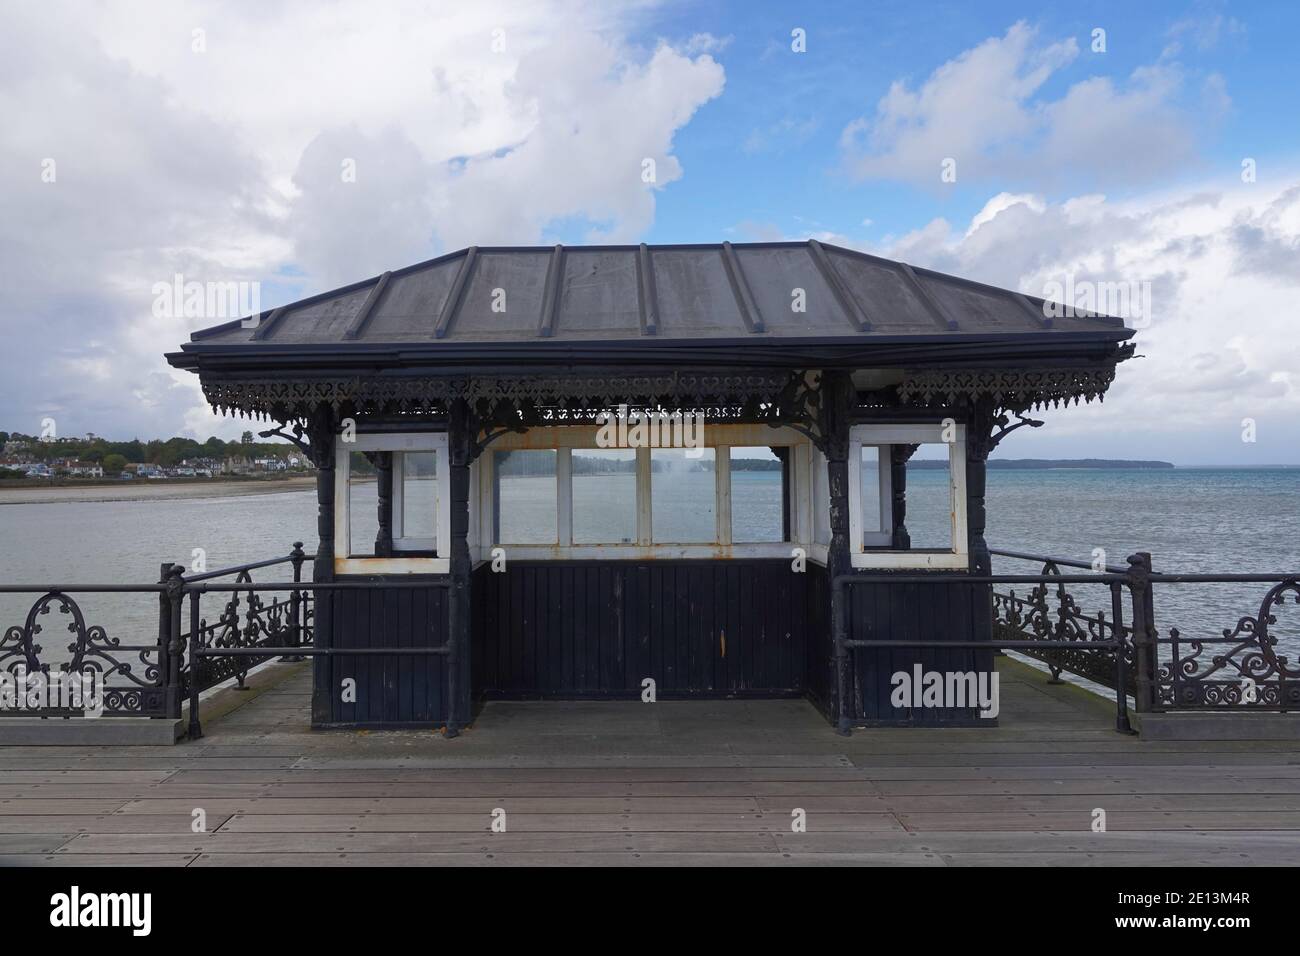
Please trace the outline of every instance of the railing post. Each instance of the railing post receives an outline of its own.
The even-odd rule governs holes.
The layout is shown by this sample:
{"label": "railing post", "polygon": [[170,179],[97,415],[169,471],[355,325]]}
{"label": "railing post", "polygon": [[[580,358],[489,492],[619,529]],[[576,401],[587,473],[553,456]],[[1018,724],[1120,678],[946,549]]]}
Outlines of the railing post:
{"label": "railing post", "polygon": [[182,602],[185,585],[182,565],[171,564],[166,572],[164,598],[166,602],[168,622],[165,699],[166,716],[170,719],[179,720],[181,716],[180,682],[181,664],[185,643],[182,633]]}
{"label": "railing post", "polygon": [[1127,574],[1132,604],[1132,632],[1136,673],[1135,686],[1135,698],[1136,710],[1141,714],[1155,709],[1155,685],[1157,669],[1157,660],[1151,582],[1152,565],[1150,553],[1140,552],[1128,557],[1129,570]]}
{"label": "railing post", "polygon": [[[168,695],[168,684],[170,676],[171,616],[167,590],[158,591],[159,609],[159,618],[157,642],[158,675],[157,679],[161,697],[162,711],[164,716],[170,713],[170,703]],[[171,562],[162,562],[160,568],[159,585],[167,585],[170,571],[173,566]]]}
{"label": "railing post", "polygon": [[[302,598],[300,590],[294,589],[290,594],[290,644],[295,647],[301,647],[303,643],[302,638]],[[293,566],[293,580],[296,584],[301,582],[302,567],[305,559],[302,541],[296,541],[290,554],[290,558]],[[286,656],[281,659],[287,662],[294,662],[303,660],[302,656]]]}
{"label": "railing post", "polygon": [[190,590],[190,630],[188,687],[189,701],[188,738],[194,741],[202,737],[199,715],[200,663],[199,651],[202,642],[200,608],[200,591]]}
{"label": "railing post", "polygon": [[1125,657],[1125,630],[1123,622],[1122,597],[1122,585],[1118,582],[1112,582],[1110,586],[1112,605],[1112,626],[1117,646],[1115,651],[1116,663],[1116,704],[1117,708],[1116,727],[1117,732],[1128,734],[1133,733],[1128,714],[1127,697],[1127,665]]}

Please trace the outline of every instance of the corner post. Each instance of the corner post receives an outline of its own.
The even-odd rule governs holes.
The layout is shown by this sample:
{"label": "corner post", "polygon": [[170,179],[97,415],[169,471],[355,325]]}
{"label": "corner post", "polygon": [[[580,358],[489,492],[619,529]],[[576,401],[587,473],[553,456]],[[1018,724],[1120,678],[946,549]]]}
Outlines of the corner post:
{"label": "corner post", "polygon": [[[972,403],[966,433],[966,492],[968,568],[971,575],[988,576],[992,574],[991,554],[985,535],[987,518],[986,503],[987,461],[994,443],[995,410],[992,397],[982,393]],[[993,586],[989,584],[972,585],[971,608],[973,619],[972,636],[974,640],[993,642]],[[994,670],[994,659],[1001,651],[973,651],[975,670]]]}
{"label": "corner post", "polygon": [[180,681],[182,660],[185,643],[182,633],[182,603],[185,586],[182,565],[170,564],[165,579],[166,590],[164,596],[167,603],[168,630],[167,639],[165,708],[167,718],[179,719],[181,715]]}
{"label": "corner post", "polygon": [[202,643],[201,632],[200,593],[196,588],[189,592],[190,607],[189,678],[188,682],[189,698],[188,734],[190,741],[202,738],[202,733],[199,713],[200,675],[201,658],[198,653]]}
{"label": "corner post", "polygon": [[448,408],[449,490],[451,552],[449,556],[450,586],[448,602],[448,630],[446,730],[447,737],[457,737],[461,726],[468,721],[469,684],[466,664],[469,659],[468,648],[471,629],[471,560],[468,543],[469,517],[469,469],[477,436],[473,434],[470,411],[466,399],[456,398]]}
{"label": "corner post", "polygon": [[[318,547],[313,567],[313,583],[328,583],[334,581],[334,531],[335,465],[334,445],[336,422],[334,408],[322,402],[316,406],[308,420],[311,459],[317,470]],[[331,686],[332,665],[330,655],[313,657],[312,724],[316,725],[331,722],[335,691]],[[333,603],[330,591],[318,591],[314,600],[315,630],[315,647],[327,648],[333,645],[332,622]]]}
{"label": "corner post", "polygon": [[834,651],[836,696],[835,709],[837,734],[849,736],[852,719],[849,648],[844,644],[848,636],[848,605],[850,594],[847,587],[834,584],[837,578],[851,571],[849,531],[849,495],[848,460],[850,416],[854,400],[854,389],[847,373],[840,371],[829,371],[822,374],[821,432],[823,436],[827,461],[829,516],[831,539],[828,549],[827,568],[831,583],[831,622]]}
{"label": "corner post", "polygon": [[169,687],[170,675],[171,617],[168,593],[165,588],[168,584],[170,572],[174,565],[170,562],[162,562],[160,566],[159,584],[164,586],[164,590],[159,590],[159,619],[156,645],[158,658],[158,685],[162,695],[162,703],[164,714],[170,714],[170,692]]}
{"label": "corner post", "polygon": [[[302,647],[302,633],[303,603],[302,592],[296,589],[290,592],[290,636],[291,644],[295,647]],[[289,556],[293,567],[293,580],[296,584],[301,582],[302,568],[305,558],[302,541],[296,541]],[[295,662],[303,659],[300,655],[282,657],[285,662]]]}
{"label": "corner post", "polygon": [[1132,604],[1132,628],[1135,668],[1135,710],[1141,714],[1155,709],[1155,683],[1158,666],[1156,651],[1155,632],[1151,581],[1152,565],[1150,552],[1139,552],[1128,557],[1129,570],[1127,574]]}

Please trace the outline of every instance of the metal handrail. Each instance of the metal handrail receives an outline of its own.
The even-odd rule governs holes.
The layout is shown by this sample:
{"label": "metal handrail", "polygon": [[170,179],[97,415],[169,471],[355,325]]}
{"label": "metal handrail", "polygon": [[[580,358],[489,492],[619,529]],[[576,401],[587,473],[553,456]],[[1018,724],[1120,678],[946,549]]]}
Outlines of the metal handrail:
{"label": "metal handrail", "polygon": [[[1016,559],[1032,561],[1046,565],[1050,564],[1060,567],[1070,567],[1084,569],[1093,569],[1093,564],[1086,562],[1053,556],[1048,556],[1002,549],[989,549],[990,555]],[[1127,574],[1127,568],[1116,565],[1106,565],[1105,570],[1110,573]]]}

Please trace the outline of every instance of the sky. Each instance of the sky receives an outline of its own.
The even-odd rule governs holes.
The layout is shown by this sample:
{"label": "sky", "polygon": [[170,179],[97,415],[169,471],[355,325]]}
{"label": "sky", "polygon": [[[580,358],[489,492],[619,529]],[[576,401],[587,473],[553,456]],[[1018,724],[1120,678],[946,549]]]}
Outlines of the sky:
{"label": "sky", "polygon": [[211,413],[192,374],[172,371],[162,358],[196,330],[234,316],[191,314],[160,294],[175,281],[248,283],[265,309],[472,244],[760,241],[811,237],[1041,296],[1069,283],[1124,283],[1150,299],[1134,317],[1138,357],[1123,364],[1104,403],[1044,412],[1045,428],[1019,430],[998,448],[997,457],[1165,459],[1183,465],[1300,464],[1300,49],[1300,3],[974,3],[558,2],[214,3],[200,0],[0,3],[0,429],[37,434],[49,419],[59,435],[237,437],[251,423]]}

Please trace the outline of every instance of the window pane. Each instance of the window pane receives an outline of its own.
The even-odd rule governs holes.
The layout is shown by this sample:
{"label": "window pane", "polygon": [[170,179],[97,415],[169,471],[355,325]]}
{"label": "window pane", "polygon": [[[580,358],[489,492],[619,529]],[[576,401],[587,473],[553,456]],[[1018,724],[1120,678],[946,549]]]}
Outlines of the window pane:
{"label": "window pane", "polygon": [[349,514],[349,554],[356,556],[373,556],[375,552],[375,541],[378,529],[377,471],[362,452],[352,451],[349,456],[349,479],[348,492]]}
{"label": "window pane", "polygon": [[651,449],[652,539],[655,543],[712,543],[716,541],[716,504],[715,449]]}
{"label": "window pane", "polygon": [[572,533],[574,544],[635,544],[637,539],[636,454],[635,449],[574,449],[571,453],[572,481]]}
{"label": "window pane", "polygon": [[[861,509],[861,529],[864,535],[878,535],[884,527],[880,494],[880,470],[882,459],[882,450],[885,451],[884,462],[888,463],[888,447],[862,445],[860,461]],[[877,545],[881,542],[867,539],[867,546]]]}
{"label": "window pane", "polygon": [[770,447],[733,447],[729,449],[730,464],[732,543],[777,542],[785,540],[784,525],[784,465]]}
{"label": "window pane", "polygon": [[907,464],[906,497],[906,524],[913,549],[928,549],[951,550],[954,545],[952,538],[952,502],[949,457],[950,446],[942,443],[921,444]]}
{"label": "window pane", "polygon": [[554,544],[557,540],[557,503],[556,450],[529,450],[525,451],[499,451],[494,453],[494,484],[497,520],[496,542],[520,544]]}
{"label": "window pane", "polygon": [[436,452],[400,452],[393,457],[400,460],[402,488],[402,507],[401,538],[436,539],[436,520],[438,503],[436,473]]}

